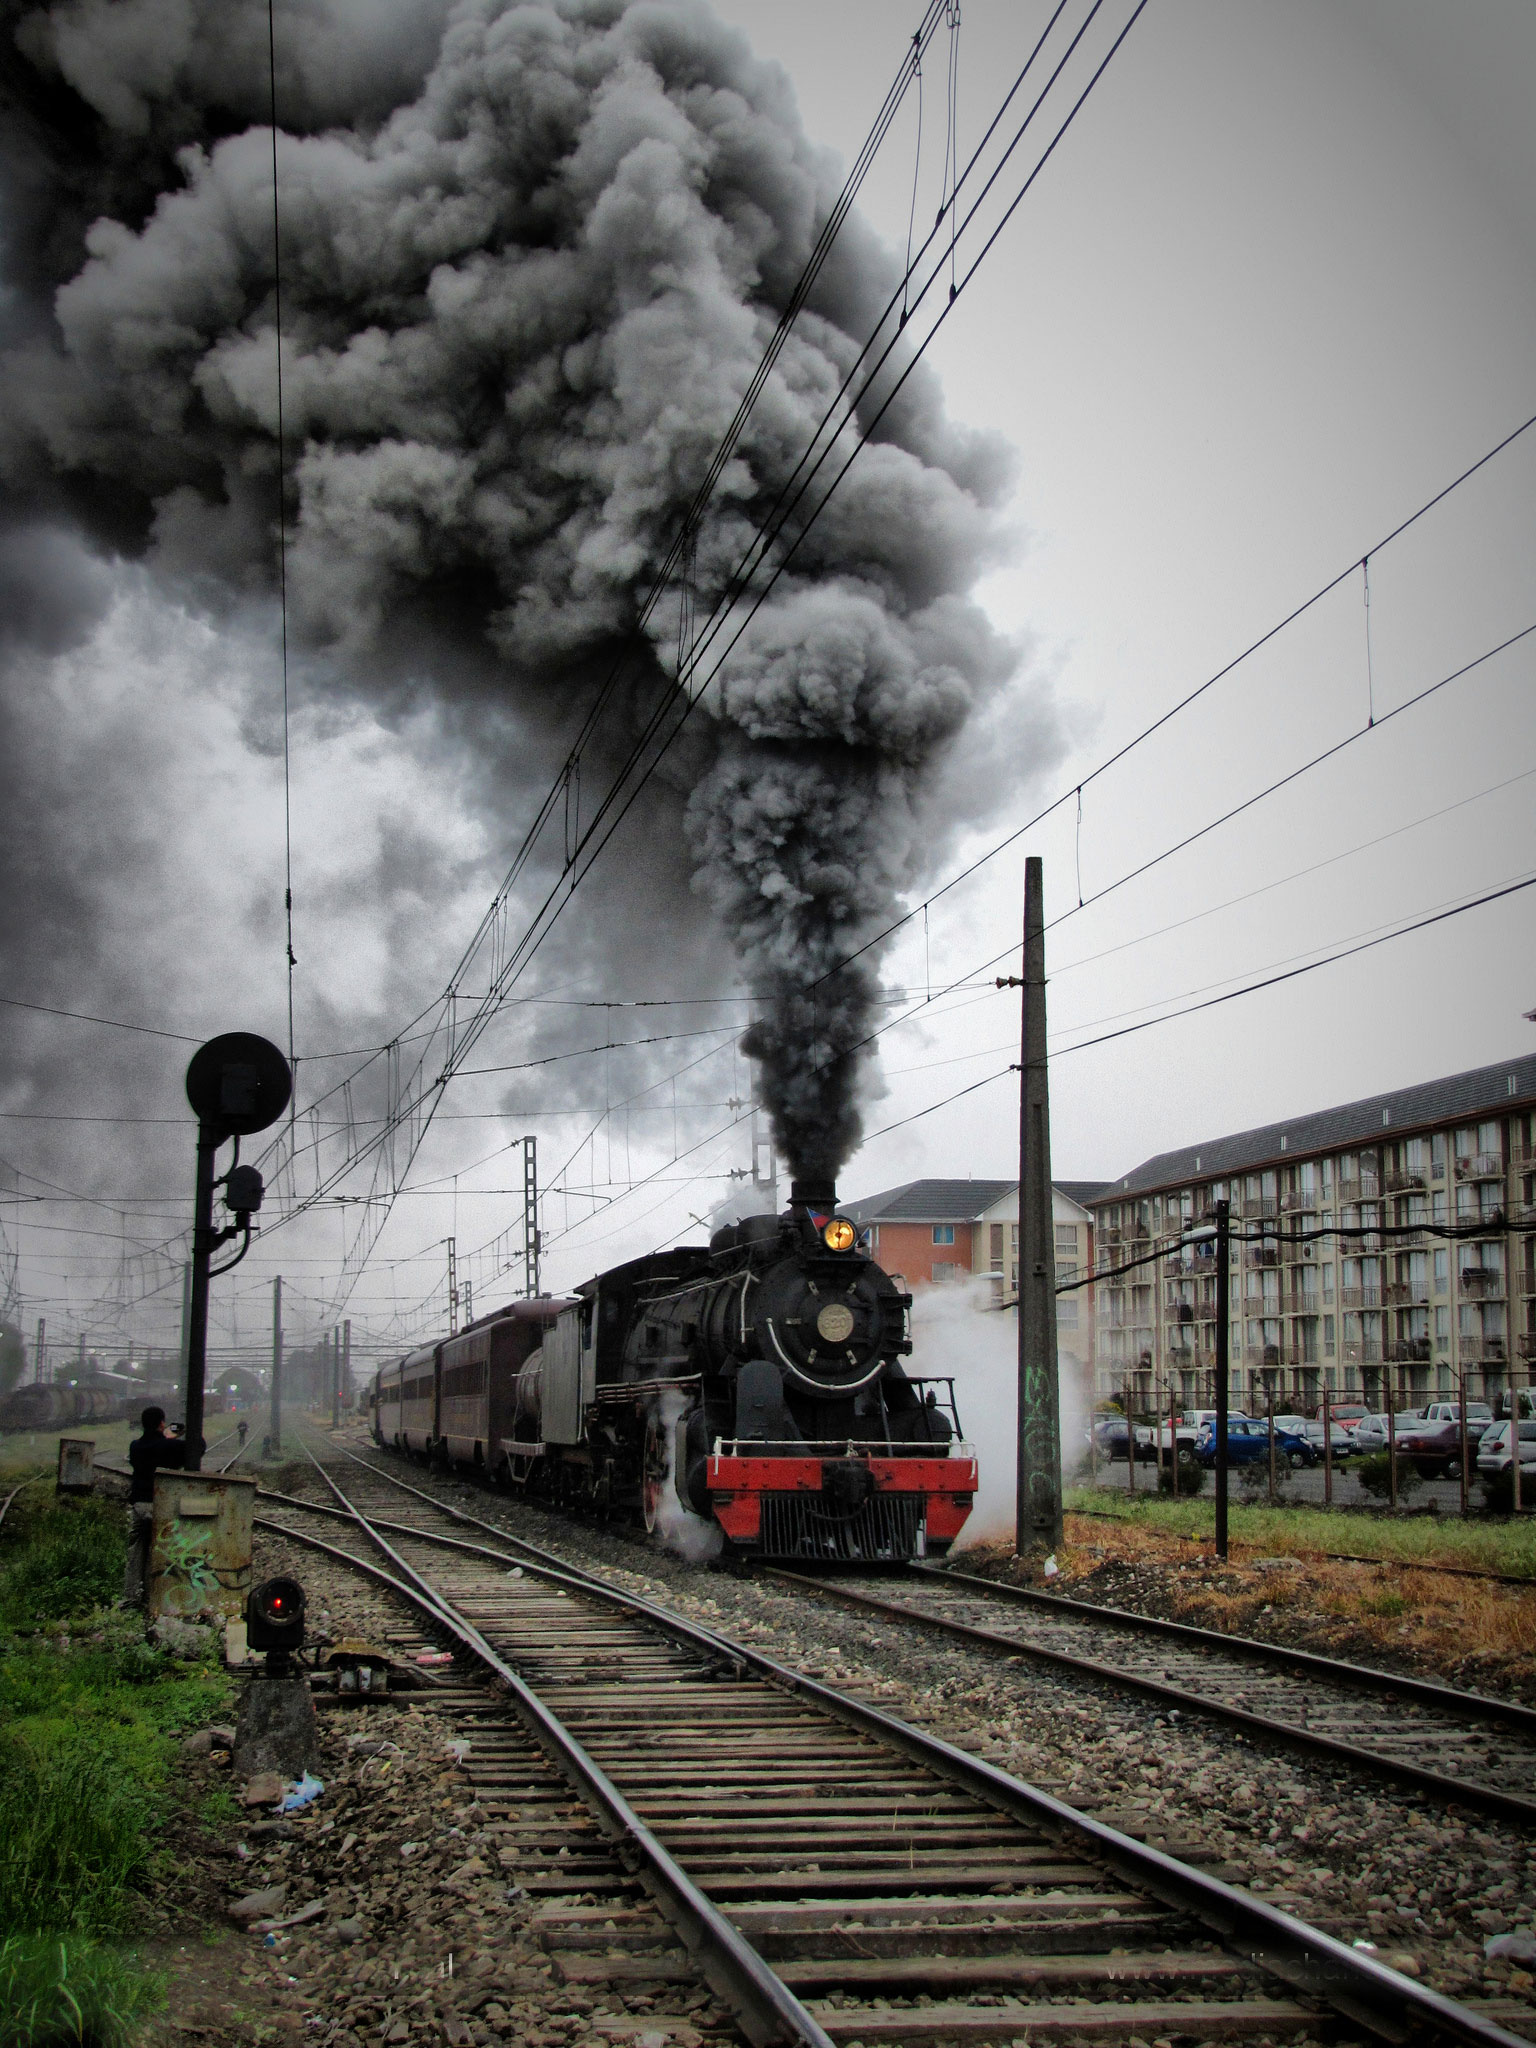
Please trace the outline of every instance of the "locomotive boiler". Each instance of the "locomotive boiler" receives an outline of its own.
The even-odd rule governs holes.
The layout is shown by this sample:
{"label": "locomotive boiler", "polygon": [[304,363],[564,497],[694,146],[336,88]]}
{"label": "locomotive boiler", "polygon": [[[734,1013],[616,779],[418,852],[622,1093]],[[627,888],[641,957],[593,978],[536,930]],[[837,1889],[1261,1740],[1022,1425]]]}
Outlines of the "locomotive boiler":
{"label": "locomotive boiler", "polygon": [[976,1484],[976,1461],[961,1442],[951,1382],[908,1375],[910,1296],[862,1249],[854,1223],[837,1213],[832,1190],[796,1184],[785,1214],[750,1217],[715,1232],[707,1246],[687,1246],[634,1260],[583,1283],[570,1301],[523,1302],[378,1374],[372,1399],[377,1440],[441,1462],[475,1463],[501,1484],[563,1505],[636,1513],[649,1530],[667,1515],[672,1490],[691,1513],[714,1521],[734,1549],[775,1558],[890,1561],[946,1552],[969,1514]]}

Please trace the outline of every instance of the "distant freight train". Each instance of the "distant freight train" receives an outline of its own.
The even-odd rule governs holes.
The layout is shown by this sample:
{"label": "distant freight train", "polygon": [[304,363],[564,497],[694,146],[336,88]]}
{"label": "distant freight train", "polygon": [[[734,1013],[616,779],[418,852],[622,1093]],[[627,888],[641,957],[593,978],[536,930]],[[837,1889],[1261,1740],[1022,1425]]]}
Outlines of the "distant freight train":
{"label": "distant freight train", "polygon": [[[159,1403],[169,1410],[180,1400],[179,1391],[174,1385],[132,1380],[123,1375],[98,1373],[82,1384],[51,1383],[19,1385],[0,1397],[0,1432],[31,1431],[124,1419],[136,1420],[145,1403]],[[219,1404],[209,1403],[209,1413]]]}
{"label": "distant freight train", "polygon": [[733,1550],[773,1558],[897,1561],[945,1553],[972,1510],[977,1462],[959,1437],[951,1383],[906,1375],[908,1294],[859,1248],[857,1231],[826,1192],[796,1186],[785,1215],[753,1217],[715,1232],[709,1244],[642,1257],[583,1283],[572,1300],[523,1300],[377,1373],[368,1397],[375,1441],[441,1465],[470,1464],[500,1485],[561,1506],[636,1515],[652,1530],[663,1515],[668,1484],[694,1513],[716,1521]]}

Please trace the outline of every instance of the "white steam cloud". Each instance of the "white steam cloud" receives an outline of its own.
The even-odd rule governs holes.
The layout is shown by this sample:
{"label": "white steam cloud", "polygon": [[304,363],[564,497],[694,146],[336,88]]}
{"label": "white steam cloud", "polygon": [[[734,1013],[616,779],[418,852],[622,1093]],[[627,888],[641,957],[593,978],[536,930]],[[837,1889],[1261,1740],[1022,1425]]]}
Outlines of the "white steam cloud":
{"label": "white steam cloud", "polygon": [[[908,1366],[911,1373],[954,1376],[956,1400],[964,1435],[977,1448],[979,1485],[974,1508],[956,1544],[958,1549],[985,1542],[1013,1543],[1016,1528],[1018,1331],[1015,1315],[993,1310],[991,1281],[980,1277],[972,1282],[916,1289],[911,1315],[914,1350]],[[1071,1472],[1080,1464],[1087,1416],[1078,1376],[1058,1367],[1060,1438],[1064,1470]]]}

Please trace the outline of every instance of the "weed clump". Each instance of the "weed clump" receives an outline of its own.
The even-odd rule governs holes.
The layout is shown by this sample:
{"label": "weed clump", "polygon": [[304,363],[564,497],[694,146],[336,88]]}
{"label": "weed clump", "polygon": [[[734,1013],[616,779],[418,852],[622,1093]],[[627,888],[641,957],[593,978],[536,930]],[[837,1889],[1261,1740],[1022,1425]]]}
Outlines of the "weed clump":
{"label": "weed clump", "polygon": [[91,1941],[65,1940],[53,1935],[17,1934],[0,1939],[0,2022],[9,2048],[130,2048],[145,2018],[163,2001],[163,1980],[117,1950]]}
{"label": "weed clump", "polygon": [[[1376,1498],[1385,1500],[1390,1497],[1392,1459],[1389,1451],[1381,1450],[1360,1458],[1353,1467],[1362,1489]],[[1413,1465],[1399,1457],[1397,1464],[1397,1491],[1399,1500],[1420,1489],[1423,1483],[1421,1475]]]}

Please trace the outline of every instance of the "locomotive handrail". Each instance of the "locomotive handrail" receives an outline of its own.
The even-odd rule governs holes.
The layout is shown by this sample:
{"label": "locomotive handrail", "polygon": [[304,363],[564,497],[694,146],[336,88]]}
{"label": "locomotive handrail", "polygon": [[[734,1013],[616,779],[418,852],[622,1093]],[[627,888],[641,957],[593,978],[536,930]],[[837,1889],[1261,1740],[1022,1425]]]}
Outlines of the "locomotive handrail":
{"label": "locomotive handrail", "polygon": [[882,1439],[716,1439],[712,1455],[743,1457],[784,1456],[837,1457],[866,1453],[886,1459],[915,1455],[943,1458],[954,1456],[976,1459],[975,1446],[964,1439],[952,1439],[943,1443],[930,1443],[915,1439]]}

